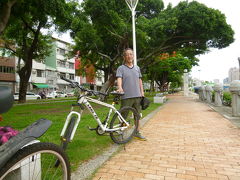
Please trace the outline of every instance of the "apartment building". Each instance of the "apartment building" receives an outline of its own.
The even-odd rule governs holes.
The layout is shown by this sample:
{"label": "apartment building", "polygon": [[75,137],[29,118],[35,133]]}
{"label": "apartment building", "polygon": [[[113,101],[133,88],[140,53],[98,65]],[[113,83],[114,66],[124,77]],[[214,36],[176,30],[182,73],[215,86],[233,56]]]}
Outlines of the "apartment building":
{"label": "apartment building", "polygon": [[[50,55],[40,62],[33,59],[32,72],[31,76],[29,80],[28,91],[32,91],[36,93],[40,91],[44,91],[47,93],[56,90],[67,92],[69,92],[73,89],[69,88],[69,87],[67,82],[63,81],[60,77],[62,76],[72,80],[75,80],[75,68],[74,66],[75,62],[75,58],[73,57],[69,57],[70,45],[70,43],[63,41],[59,39],[53,38],[52,47]],[[19,85],[20,79],[18,75],[16,75],[16,92],[19,91]]]}
{"label": "apartment building", "polygon": [[[49,93],[55,90],[66,92],[70,92],[73,90],[67,85],[69,84],[59,77],[64,77],[88,86],[89,88],[94,89],[100,89],[104,81],[103,76],[103,72],[97,72],[98,77],[94,76],[96,75],[93,66],[87,67],[86,66],[87,76],[84,77],[76,74],[78,68],[79,60],[74,57],[69,57],[70,47],[71,44],[62,40],[55,38],[53,38],[50,55],[40,62],[40,61],[33,60],[32,71],[29,81],[28,86],[28,90],[37,93],[43,90],[45,93]],[[7,85],[12,87],[14,92],[18,92],[19,90],[20,79],[18,75],[15,70],[17,62],[15,62],[15,57],[0,57],[0,85]],[[100,77],[99,74],[102,74]],[[94,74],[91,73],[94,72]]]}
{"label": "apartment building", "polygon": [[239,80],[239,69],[235,67],[234,68],[230,68],[228,74],[228,78],[230,84],[233,80]]}
{"label": "apartment building", "polygon": [[7,86],[11,87],[13,90],[14,92],[15,90],[16,77],[15,74],[15,58],[13,57],[1,57],[0,55],[0,85]]}

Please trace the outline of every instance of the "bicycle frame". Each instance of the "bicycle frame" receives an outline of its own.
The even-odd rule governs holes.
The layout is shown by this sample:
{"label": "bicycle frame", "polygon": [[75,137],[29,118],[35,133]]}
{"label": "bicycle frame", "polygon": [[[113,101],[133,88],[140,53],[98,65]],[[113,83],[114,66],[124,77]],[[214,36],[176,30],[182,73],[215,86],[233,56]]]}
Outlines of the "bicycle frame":
{"label": "bicycle frame", "polygon": [[[99,125],[103,132],[111,132],[119,130],[123,130],[127,128],[128,128],[129,124],[122,116],[114,106],[114,104],[111,105],[89,97],[85,94],[80,96],[78,102],[78,104],[83,104],[90,112]],[[81,108],[80,113],[76,111],[73,111],[73,107],[72,106],[71,111],[68,115],[63,128],[60,135],[62,137],[64,136],[66,129],[69,123],[72,116],[75,115],[77,116],[77,120],[75,123],[70,139],[71,142],[74,136],[78,125],[81,119],[81,116],[83,111]],[[95,111],[92,106],[89,102],[95,103],[109,108],[110,109],[108,113],[106,122],[107,123],[103,124]],[[120,122],[123,122],[127,125],[123,127],[121,127],[110,129],[108,127],[108,122],[112,113],[112,112],[117,113],[119,118]]]}

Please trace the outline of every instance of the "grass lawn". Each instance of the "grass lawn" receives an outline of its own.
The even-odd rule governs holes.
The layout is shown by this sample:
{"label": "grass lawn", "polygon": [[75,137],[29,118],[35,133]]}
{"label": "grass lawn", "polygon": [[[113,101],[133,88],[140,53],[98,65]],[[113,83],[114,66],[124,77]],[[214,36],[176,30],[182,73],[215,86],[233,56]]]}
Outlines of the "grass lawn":
{"label": "grass lawn", "polygon": [[[45,142],[51,142],[56,144],[60,144],[60,134],[65,121],[66,117],[70,110],[71,104],[76,102],[72,98],[70,99],[58,99],[58,102],[46,100],[28,101],[32,104],[15,104],[9,112],[3,114],[3,121],[0,121],[0,126],[10,126],[17,130],[21,130],[40,118],[48,119],[52,121],[52,125],[44,135],[40,139],[40,141]],[[76,132],[75,136],[73,140],[69,145],[67,151],[73,172],[78,167],[81,162],[88,160],[101,153],[105,150],[113,143],[111,139],[108,134],[101,136],[97,135],[95,131],[91,131],[86,127],[90,126],[95,128],[98,124],[96,122],[88,111],[85,109],[83,115]],[[103,119],[107,115],[108,109],[95,104],[93,106],[99,117]],[[149,109],[142,111],[144,117],[161,105],[152,103],[151,103]],[[152,101],[153,99],[152,97],[148,98]],[[38,102],[38,105],[33,103]],[[119,108],[119,105],[116,107]]]}

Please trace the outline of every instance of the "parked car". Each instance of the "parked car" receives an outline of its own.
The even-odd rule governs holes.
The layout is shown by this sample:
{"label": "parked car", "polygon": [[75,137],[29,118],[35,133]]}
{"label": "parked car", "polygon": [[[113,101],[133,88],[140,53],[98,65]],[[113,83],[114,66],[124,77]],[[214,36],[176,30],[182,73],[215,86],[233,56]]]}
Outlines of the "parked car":
{"label": "parked car", "polygon": [[74,92],[71,92],[67,93],[68,98],[69,97],[71,97],[75,96]]}
{"label": "parked car", "polygon": [[67,97],[67,94],[60,91],[58,91],[56,92],[57,96],[58,97]]}
{"label": "parked car", "polygon": [[46,95],[46,98],[57,98],[58,96],[56,92],[57,91],[53,91],[49,93]]}
{"label": "parked car", "polygon": [[[27,92],[26,95],[26,100],[32,100],[41,99],[41,96],[36,94],[32,92]],[[19,93],[15,93],[14,96],[14,100],[18,100],[19,98]]]}

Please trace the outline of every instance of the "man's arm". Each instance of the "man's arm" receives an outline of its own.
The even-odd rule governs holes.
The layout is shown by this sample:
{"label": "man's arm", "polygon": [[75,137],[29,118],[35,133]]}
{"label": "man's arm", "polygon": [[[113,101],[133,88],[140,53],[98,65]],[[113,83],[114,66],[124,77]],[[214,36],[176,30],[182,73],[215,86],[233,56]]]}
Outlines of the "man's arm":
{"label": "man's arm", "polygon": [[141,95],[144,96],[144,91],[143,86],[142,79],[139,79],[139,83]]}
{"label": "man's arm", "polygon": [[120,92],[124,92],[122,86],[122,78],[120,77],[117,78],[117,82],[118,90],[116,91]]}

